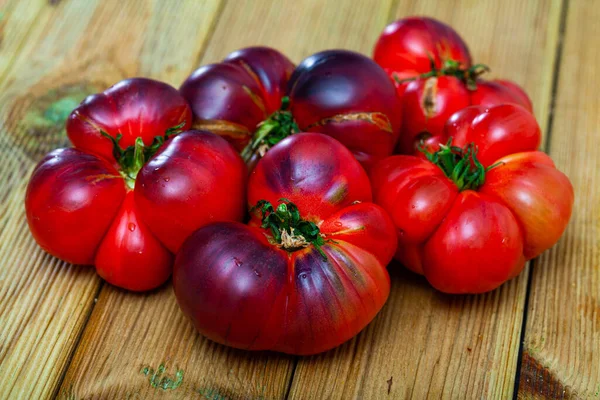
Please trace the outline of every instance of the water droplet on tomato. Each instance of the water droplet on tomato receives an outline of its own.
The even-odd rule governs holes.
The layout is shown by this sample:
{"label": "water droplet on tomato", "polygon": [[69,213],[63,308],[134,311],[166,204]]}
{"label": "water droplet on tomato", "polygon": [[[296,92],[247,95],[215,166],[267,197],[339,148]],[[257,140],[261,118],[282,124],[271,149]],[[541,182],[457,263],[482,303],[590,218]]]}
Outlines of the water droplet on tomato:
{"label": "water droplet on tomato", "polygon": [[254,268],[253,269],[254,274],[258,277],[262,277],[262,275],[259,271]]}
{"label": "water droplet on tomato", "polygon": [[128,226],[128,230],[132,232],[135,231],[136,227],[137,226],[133,223],[129,223]]}
{"label": "water droplet on tomato", "polygon": [[307,279],[310,272],[311,271],[304,271],[300,273],[299,276],[302,279]]}
{"label": "water droplet on tomato", "polygon": [[404,230],[400,229],[398,232],[399,235],[402,236],[405,234]]}
{"label": "water droplet on tomato", "polygon": [[333,224],[337,227],[341,227],[343,224],[341,222],[337,221]]}
{"label": "water droplet on tomato", "polygon": [[170,181],[170,177],[166,177],[162,179],[166,182],[169,182]]}
{"label": "water droplet on tomato", "polygon": [[239,267],[243,265],[243,262],[238,259],[239,258],[234,257],[233,258],[235,265]]}
{"label": "water droplet on tomato", "polygon": [[161,168],[159,167],[157,167],[153,170],[156,171],[157,171]]}
{"label": "water droplet on tomato", "polygon": [[505,244],[507,242],[507,238],[503,238],[502,240],[502,244]]}

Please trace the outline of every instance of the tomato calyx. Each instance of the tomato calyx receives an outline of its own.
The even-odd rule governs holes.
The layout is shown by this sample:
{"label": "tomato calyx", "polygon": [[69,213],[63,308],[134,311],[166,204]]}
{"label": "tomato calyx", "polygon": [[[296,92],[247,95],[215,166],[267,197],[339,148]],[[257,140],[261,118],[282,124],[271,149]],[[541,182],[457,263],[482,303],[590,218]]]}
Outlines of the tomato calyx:
{"label": "tomato calyx", "polygon": [[251,210],[251,212],[260,211],[262,223],[260,227],[271,230],[273,244],[289,252],[291,252],[305,248],[312,244],[324,259],[328,259],[326,255],[320,247],[325,244],[325,240],[318,227],[312,222],[302,219],[296,205],[287,199],[281,198],[279,204],[275,209],[271,203],[265,200],[260,200]]}
{"label": "tomato calyx", "polygon": [[290,104],[289,97],[285,96],[282,100],[281,108],[272,114],[264,121],[259,124],[249,144],[242,150],[241,155],[243,159],[247,162],[252,159],[255,155],[263,156],[269,149],[280,141],[292,134],[300,132],[300,130],[289,110]]}
{"label": "tomato calyx", "polygon": [[424,79],[443,76],[452,76],[458,78],[466,85],[469,90],[476,90],[477,86],[477,80],[479,76],[487,72],[490,72],[490,68],[484,64],[475,64],[468,68],[464,67],[460,62],[452,60],[446,60],[441,68],[437,68],[433,59],[430,57],[431,67],[430,71],[422,74],[416,77],[412,77],[404,79],[393,78],[400,84],[420,79]]}
{"label": "tomato calyx", "polygon": [[164,136],[156,136],[150,145],[145,145],[141,137],[137,137],[134,144],[124,149],[118,144],[123,135],[119,133],[114,137],[102,130],[100,131],[101,135],[109,139],[113,145],[113,155],[120,168],[119,171],[129,189],[134,189],[136,177],[139,171],[143,166],[158,150],[169,138],[176,135],[181,132],[181,128],[186,124],[184,122],[166,130]]}
{"label": "tomato calyx", "polygon": [[443,171],[446,176],[454,182],[460,191],[467,190],[477,190],[485,181],[485,173],[500,164],[495,164],[485,168],[477,158],[478,148],[473,142],[463,148],[452,145],[452,139],[451,137],[445,145],[439,144],[440,150],[431,152],[419,145],[419,150],[424,154],[429,161],[436,165]]}

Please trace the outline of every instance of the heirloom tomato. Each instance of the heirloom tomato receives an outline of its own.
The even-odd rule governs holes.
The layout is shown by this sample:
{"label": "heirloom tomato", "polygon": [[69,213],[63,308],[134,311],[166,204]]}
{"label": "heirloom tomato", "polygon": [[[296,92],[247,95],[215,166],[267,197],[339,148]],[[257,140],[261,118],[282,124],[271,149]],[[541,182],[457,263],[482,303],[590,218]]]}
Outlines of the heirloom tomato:
{"label": "heirloom tomato", "polygon": [[318,133],[302,133],[286,138],[271,149],[258,163],[251,175],[248,186],[248,200],[252,217],[247,225],[236,222],[213,223],[198,230],[184,243],[175,260],[173,281],[175,293],[182,310],[191,318],[198,331],[214,341],[234,347],[253,350],[267,349],[292,354],[312,354],[328,350],[353,337],[371,321],[386,301],[391,286],[386,267],[395,252],[396,240],[393,224],[382,208],[371,203],[371,187],[366,173],[348,150],[336,140]]}
{"label": "heirloom tomato", "polygon": [[375,46],[374,59],[388,74],[395,84],[401,99],[400,113],[402,122],[397,152],[404,154],[415,154],[419,145],[423,142],[442,135],[445,123],[452,114],[470,105],[481,105],[487,107],[508,103],[521,105],[531,112],[533,108],[530,100],[524,90],[513,82],[505,80],[485,80],[478,77],[489,69],[483,64],[472,65],[469,51],[465,43],[452,28],[434,19],[423,17],[412,17],[399,20],[386,27]]}
{"label": "heirloom tomato", "polygon": [[471,67],[471,56],[467,45],[453,28],[435,19],[427,17],[408,17],[394,22],[388,25],[381,34],[375,46],[373,57],[376,62],[386,71],[388,75],[396,80],[401,80],[417,77],[431,70],[432,63],[435,68],[441,69],[447,61],[454,61],[467,68]]}
{"label": "heirloom tomato", "polygon": [[179,129],[187,129],[191,124],[191,112],[185,100],[172,86],[151,79],[136,78],[120,82],[102,93],[89,96],[71,114],[67,122],[67,133],[74,147],[52,151],[36,166],[28,186],[25,203],[28,222],[33,236],[42,248],[56,257],[75,264],[94,264],[99,275],[114,285],[136,291],[152,289],[165,282],[171,273],[173,255],[187,236],[202,225],[219,220],[241,220],[245,212],[245,190],[246,168],[240,157],[225,140],[209,132],[189,131],[177,134]]}
{"label": "heirloom tomato", "polygon": [[487,109],[477,106],[464,109],[449,120],[446,128],[450,141],[433,152],[427,152],[427,158],[403,155],[389,157],[376,165],[371,174],[375,202],[388,211],[396,227],[398,242],[396,258],[413,271],[424,275],[436,289],[450,293],[477,293],[490,291],[520,273],[526,261],[535,257],[556,243],[562,234],[570,218],[574,196],[570,180],[556,168],[549,156],[537,150],[540,142],[540,130],[533,116],[521,107],[513,105],[504,105]]}
{"label": "heirloom tomato", "polygon": [[399,103],[392,84],[384,72],[373,60],[354,52],[343,50],[332,50],[320,52],[305,59],[297,68],[283,55],[276,50],[264,47],[250,47],[232,53],[223,62],[204,66],[197,70],[182,84],[180,91],[190,104],[194,115],[194,126],[220,134],[236,146],[250,166],[270,147],[288,135],[301,131],[320,132],[334,137],[351,150],[357,159],[366,167],[391,154],[397,141],[400,124]]}

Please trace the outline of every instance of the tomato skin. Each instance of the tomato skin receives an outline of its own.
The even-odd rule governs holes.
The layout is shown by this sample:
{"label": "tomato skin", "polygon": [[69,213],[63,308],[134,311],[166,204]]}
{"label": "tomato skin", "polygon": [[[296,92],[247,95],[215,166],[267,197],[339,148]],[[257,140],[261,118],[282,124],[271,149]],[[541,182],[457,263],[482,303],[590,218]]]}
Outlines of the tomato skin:
{"label": "tomato skin", "polygon": [[314,54],[300,63],[294,72],[288,84],[292,113],[301,130],[324,133],[337,139],[352,151],[364,167],[368,169],[374,162],[391,154],[398,139],[398,132],[400,125],[400,116],[396,111],[399,106],[399,101],[384,71],[372,60],[358,53],[344,50],[330,50]]}
{"label": "tomato skin", "polygon": [[114,138],[119,132],[123,135],[119,143],[124,148],[133,145],[137,137],[141,137],[146,145],[150,145],[154,137],[164,135],[166,130],[183,123],[182,130],[187,130],[191,125],[191,111],[188,105],[175,88],[165,83],[145,78],[133,78],[119,82],[103,92],[89,96],[70,114],[66,126],[67,134],[72,144],[81,150],[98,155],[109,160],[115,159],[112,154],[113,148],[112,143],[100,134],[101,129]]}
{"label": "tomato skin", "polygon": [[107,231],[125,196],[126,190],[121,177],[116,169],[107,161],[73,148],[54,150],[44,157],[36,167],[28,184],[25,202],[28,224],[37,243],[46,251],[68,262],[78,264],[93,264],[94,255],[99,242]]}
{"label": "tomato skin", "polygon": [[267,113],[271,114],[281,108],[281,98],[285,95],[288,81],[294,70],[295,66],[291,61],[276,50],[266,47],[249,47],[233,52],[226,57],[224,61],[242,66],[252,76],[259,81],[262,91],[262,96],[265,102]]}
{"label": "tomato skin", "polygon": [[524,152],[508,155],[498,160],[502,165],[489,171],[486,175],[486,183],[479,189],[483,193],[492,195],[501,200],[508,206],[521,223],[524,239],[524,255],[526,259],[534,258],[555,244],[562,235],[571,216],[574,194],[572,186],[567,176],[556,169],[550,157],[541,152]]}
{"label": "tomato skin", "polygon": [[334,139],[318,133],[300,133],[284,139],[269,151],[270,156],[256,166],[249,178],[248,203],[250,208],[260,200],[266,200],[275,205],[282,198],[286,198],[296,205],[304,217],[315,221],[320,215],[329,214],[349,205],[352,201],[363,201],[370,202],[372,199],[370,182],[367,175],[361,166],[354,162],[342,163],[338,160],[351,159],[352,154]]}
{"label": "tomato skin", "polygon": [[477,158],[485,167],[490,166],[501,157],[518,152],[537,150],[541,143],[541,131],[534,116],[523,107],[511,104],[504,104],[485,109],[481,106],[472,106],[459,111],[448,121],[442,142],[446,142],[449,138],[453,138],[453,145],[463,147],[470,143],[476,143],[478,150]]}
{"label": "tomato skin", "polygon": [[181,86],[180,91],[190,104],[194,114],[194,127],[222,135],[240,151],[248,144],[256,130],[274,113],[280,110],[283,95],[289,97],[291,117],[302,131],[318,132],[334,137],[351,150],[366,169],[376,161],[392,153],[397,141],[400,126],[399,103],[394,87],[383,70],[369,58],[354,52],[342,50],[330,50],[314,54],[303,61],[295,68],[285,56],[273,49],[262,47],[250,47],[233,52],[223,62],[203,67],[194,72]]}
{"label": "tomato skin", "polygon": [[[513,89],[498,83],[501,81],[479,81],[476,90],[471,91],[458,78],[450,76],[441,76],[423,79],[421,78],[404,84],[401,107],[403,119],[399,144],[396,151],[401,154],[409,154],[414,155],[419,153],[418,146],[423,144],[427,148],[432,148],[441,143],[445,143],[449,136],[444,132],[446,123],[456,114],[469,107],[480,107],[484,109],[505,105],[511,107],[519,107],[531,115],[532,110],[530,101],[522,89]],[[532,115],[530,119],[535,119]]]}
{"label": "tomato skin", "polygon": [[417,154],[420,141],[430,139],[437,144],[443,142],[443,130],[446,122],[456,111],[469,106],[468,90],[459,79],[451,76],[443,76],[416,80],[407,83],[402,95],[402,124],[400,140],[397,149],[400,154]]}
{"label": "tomato skin", "polygon": [[373,58],[392,78],[403,79],[415,77],[427,72],[431,69],[431,59],[437,69],[441,68],[446,60],[457,61],[467,68],[471,66],[471,57],[468,47],[461,37],[449,26],[437,20],[427,17],[410,17],[395,21],[385,28],[375,45]]}
{"label": "tomato skin", "polygon": [[187,78],[180,88],[181,95],[187,99],[191,106],[194,114],[194,128],[211,131],[222,136],[235,146],[238,151],[243,149],[250,139],[256,126],[268,116],[265,103],[261,96],[261,90],[259,84],[242,66],[232,63],[220,63],[203,66]]}
{"label": "tomato skin", "polygon": [[154,236],[141,219],[135,205],[133,191],[129,191],[110,227],[99,246],[97,250],[94,263],[98,274],[106,281],[116,286],[134,291],[142,291],[160,286],[170,277],[173,256]]}
{"label": "tomato skin", "polygon": [[389,157],[377,164],[370,173],[374,200],[389,213],[396,228],[398,243],[396,258],[412,271],[423,274],[434,287],[447,293],[479,293],[492,290],[520,273],[525,263],[556,243],[564,231],[569,220],[574,199],[573,190],[569,179],[556,168],[548,156],[536,150],[540,142],[540,129],[532,115],[522,107],[513,105],[502,105],[487,109],[480,107],[469,107],[459,112],[448,121],[446,133],[455,138],[451,145],[461,147],[473,144],[479,149],[477,156],[484,168],[494,166],[485,173],[485,181],[475,190],[462,190],[437,165],[422,157],[400,155]]}
{"label": "tomato skin", "polygon": [[170,251],[176,252],[187,237],[199,227],[214,221],[242,220],[245,213],[245,178],[247,174],[245,165],[240,157],[224,139],[212,133],[194,130],[182,133],[168,141],[150,161],[143,166],[138,175],[135,190],[135,199],[140,215],[153,233]]}
{"label": "tomato skin", "polygon": [[[259,162],[249,182],[249,197],[278,201],[282,196],[297,202],[301,217],[310,216],[326,242],[320,247],[326,258],[312,245],[289,252],[273,243],[270,229],[262,229],[260,216],[254,211],[248,225],[232,222],[213,223],[199,229],[186,240],[177,255],[174,268],[173,283],[177,299],[184,313],[190,317],[199,332],[217,342],[238,348],[253,350],[272,350],[292,354],[308,355],[326,351],[353,337],[371,321],[384,304],[389,294],[390,280],[385,267],[394,254],[396,246],[393,223],[382,208],[369,202],[371,194],[368,178],[350,152],[334,139],[315,133],[301,133],[289,137],[272,148]],[[333,201],[317,203],[301,199],[338,191],[339,182],[344,182],[347,189],[340,192]],[[273,186],[263,188],[265,174]]]}
{"label": "tomato skin", "polygon": [[479,79],[475,90],[470,93],[471,104],[487,107],[503,104],[514,104],[522,106],[531,113],[533,113],[533,106],[531,101],[523,88],[511,81],[507,80],[485,80]]}
{"label": "tomato skin", "polygon": [[[163,83],[145,79],[131,79],[115,85],[102,94],[91,96],[73,111],[67,130],[76,147],[56,150],[48,154],[35,169],[28,185],[25,203],[27,217],[31,232],[42,248],[51,254],[71,263],[95,265],[98,273],[109,283],[133,291],[150,290],[164,283],[172,272],[173,250],[178,249],[186,234],[210,222],[244,218],[246,169],[239,156],[225,140],[208,132],[190,131],[168,138],[165,131],[159,132],[158,153],[152,158],[153,150],[143,146],[137,140],[137,163],[128,163],[136,158],[131,149],[123,150],[122,143],[133,143],[136,136],[151,144],[156,139],[148,134],[167,126],[165,130],[179,124],[189,126],[192,120],[188,106],[177,90]],[[121,149],[113,154],[113,141],[99,133],[104,127],[113,138],[123,135],[118,142]],[[124,132],[116,131],[127,121],[131,122]],[[124,160],[118,153],[128,153],[131,157]],[[99,121],[109,121],[101,127]],[[179,201],[172,201],[175,194]]]}
{"label": "tomato skin", "polygon": [[423,271],[429,282],[438,290],[451,293],[480,293],[492,290],[506,281],[511,275],[512,271],[523,265],[523,242],[517,220],[505,205],[483,194],[468,190],[459,194],[443,221],[426,243],[423,252]]}

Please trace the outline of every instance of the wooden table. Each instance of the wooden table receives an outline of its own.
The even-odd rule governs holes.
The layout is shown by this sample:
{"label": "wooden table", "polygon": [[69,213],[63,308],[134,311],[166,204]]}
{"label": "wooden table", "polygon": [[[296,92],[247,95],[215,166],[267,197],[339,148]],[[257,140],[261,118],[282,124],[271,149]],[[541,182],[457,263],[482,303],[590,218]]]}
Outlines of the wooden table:
{"label": "wooden table", "polygon": [[[511,398],[600,398],[600,44],[600,4],[592,0],[421,1],[413,0],[308,0],[274,1],[204,0],[198,1],[0,0],[0,398],[123,399],[171,398],[184,399],[294,399]],[[266,44],[286,52],[295,62],[321,49],[342,47],[369,54],[381,29],[394,18],[417,14],[434,16],[453,25],[467,40],[477,61],[492,65],[494,76],[506,76],[525,86],[534,102],[537,117],[545,133],[544,148],[572,181],[577,195],[571,224],[558,244],[531,263],[520,276],[494,292],[478,296],[447,296],[432,290],[423,279],[391,264],[392,290],[389,301],[372,324],[353,340],[330,352],[310,358],[232,350],[201,338],[179,311],[170,284],[147,295],[128,293],[103,283],[91,268],[66,264],[40,251],[29,233],[24,215],[23,196],[32,167],[49,150],[67,144],[63,122],[72,108],[88,94],[99,91],[124,78],[142,75],[164,80],[176,86],[198,65],[219,60],[231,51],[247,45]]]}

